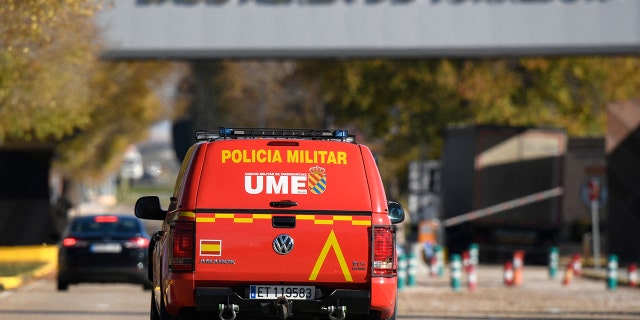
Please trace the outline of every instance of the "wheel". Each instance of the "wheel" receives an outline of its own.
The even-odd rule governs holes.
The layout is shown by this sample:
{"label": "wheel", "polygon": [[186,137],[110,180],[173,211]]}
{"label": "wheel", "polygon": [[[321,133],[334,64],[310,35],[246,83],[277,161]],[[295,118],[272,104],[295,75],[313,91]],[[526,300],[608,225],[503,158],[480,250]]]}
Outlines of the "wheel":
{"label": "wheel", "polygon": [[57,290],[60,291],[67,291],[69,283],[60,278],[58,278],[57,281]]}
{"label": "wheel", "polygon": [[161,319],[158,311],[155,305],[155,299],[153,291],[151,295],[150,308],[150,320],[159,320]]}
{"label": "wheel", "polygon": [[149,282],[144,282],[142,286],[144,291],[149,291],[153,289],[153,284]]}
{"label": "wheel", "polygon": [[155,304],[155,293],[156,292],[152,291],[150,305],[150,320],[174,320],[174,318],[169,315],[166,311],[164,305],[162,301],[159,310],[158,309]]}

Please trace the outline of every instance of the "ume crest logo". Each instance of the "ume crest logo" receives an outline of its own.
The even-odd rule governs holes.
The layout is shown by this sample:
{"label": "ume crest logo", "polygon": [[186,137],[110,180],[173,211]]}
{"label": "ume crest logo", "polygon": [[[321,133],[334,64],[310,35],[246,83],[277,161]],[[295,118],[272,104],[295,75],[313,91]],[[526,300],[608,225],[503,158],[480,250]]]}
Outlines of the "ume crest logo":
{"label": "ume crest logo", "polygon": [[245,191],[249,194],[306,194],[310,192],[313,194],[321,194],[326,190],[327,184],[327,177],[325,169],[316,165],[310,168],[308,173],[245,173],[244,184]]}
{"label": "ume crest logo", "polygon": [[320,167],[316,165],[316,166],[309,169],[309,173],[307,177],[307,184],[310,191],[314,194],[320,194],[324,192],[326,188],[327,181],[325,171],[325,169]]}

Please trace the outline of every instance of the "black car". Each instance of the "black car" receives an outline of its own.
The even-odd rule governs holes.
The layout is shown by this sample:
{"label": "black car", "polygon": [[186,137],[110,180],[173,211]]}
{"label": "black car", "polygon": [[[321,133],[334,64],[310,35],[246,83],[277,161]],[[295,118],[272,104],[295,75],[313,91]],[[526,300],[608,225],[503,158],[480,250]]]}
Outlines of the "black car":
{"label": "black car", "polygon": [[68,290],[68,285],[84,282],[114,282],[142,284],[145,290],[151,289],[147,268],[148,258],[149,236],[142,222],[134,216],[121,214],[111,214],[107,215],[99,215],[79,216],[72,219],[67,228],[59,247],[57,285],[57,289],[61,291]]}

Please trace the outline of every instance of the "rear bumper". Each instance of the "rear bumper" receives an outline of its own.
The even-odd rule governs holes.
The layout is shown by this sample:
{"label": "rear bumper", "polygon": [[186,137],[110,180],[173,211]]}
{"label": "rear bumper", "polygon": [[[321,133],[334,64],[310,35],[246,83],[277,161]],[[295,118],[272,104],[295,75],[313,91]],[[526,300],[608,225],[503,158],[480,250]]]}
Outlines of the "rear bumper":
{"label": "rear bumper", "polygon": [[[240,314],[257,314],[267,316],[276,314],[276,300],[258,300],[246,298],[248,295],[244,288],[238,288],[210,287],[201,287],[195,289],[195,300],[196,310],[201,311],[218,311],[219,304],[234,304],[238,306]],[[347,314],[368,314],[370,311],[370,305],[371,299],[369,291],[361,290],[355,290],[337,289],[322,295],[321,299],[311,300],[292,300],[291,306],[293,314],[297,312],[307,314],[328,314],[322,307],[339,306],[346,306]],[[237,291],[241,291],[240,295]]]}

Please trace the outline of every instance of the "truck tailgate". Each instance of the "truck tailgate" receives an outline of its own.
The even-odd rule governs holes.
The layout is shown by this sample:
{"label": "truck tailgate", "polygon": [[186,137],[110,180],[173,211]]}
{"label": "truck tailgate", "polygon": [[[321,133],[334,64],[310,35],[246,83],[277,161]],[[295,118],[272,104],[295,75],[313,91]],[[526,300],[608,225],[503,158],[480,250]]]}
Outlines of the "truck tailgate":
{"label": "truck tailgate", "polygon": [[198,213],[196,217],[196,281],[227,282],[251,282],[251,284],[300,284],[343,283],[347,284],[366,283],[370,267],[371,247],[370,249],[371,215],[360,212],[309,214],[295,214],[285,212],[264,214],[256,213]]}

